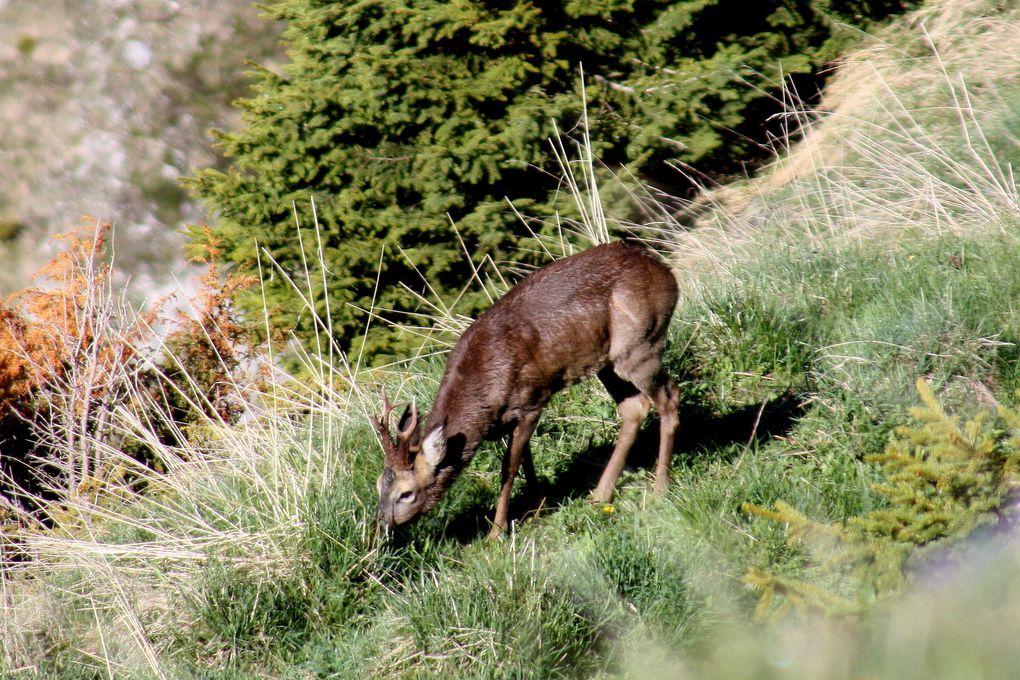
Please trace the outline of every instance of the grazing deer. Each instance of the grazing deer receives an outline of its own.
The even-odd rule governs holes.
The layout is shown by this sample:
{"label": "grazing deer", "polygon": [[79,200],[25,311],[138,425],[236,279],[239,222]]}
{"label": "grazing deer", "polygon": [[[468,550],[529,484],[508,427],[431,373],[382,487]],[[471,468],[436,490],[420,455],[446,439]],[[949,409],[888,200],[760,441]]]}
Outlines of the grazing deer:
{"label": "grazing deer", "polygon": [[677,284],[668,266],[647,248],[626,241],[595,247],[553,263],[527,276],[469,326],[450,353],[433,407],[420,431],[416,406],[406,408],[394,440],[388,429],[392,406],[383,394],[383,411],[377,423],[386,463],[377,483],[379,495],[378,522],[388,528],[406,523],[434,506],[472,458],[480,442],[509,434],[509,446],[502,463],[502,483],[490,537],[498,537],[506,528],[513,479],[522,463],[528,484],[536,483],[529,442],[543,408],[554,393],[595,373],[617,403],[623,421],[616,444],[592,497],[597,502],[609,502],[635,436],[654,401],[660,417],[660,437],[654,489],[658,495],[666,490],[674,438],[678,425],[676,383],[662,370],[661,359],[667,328],[678,297]]}

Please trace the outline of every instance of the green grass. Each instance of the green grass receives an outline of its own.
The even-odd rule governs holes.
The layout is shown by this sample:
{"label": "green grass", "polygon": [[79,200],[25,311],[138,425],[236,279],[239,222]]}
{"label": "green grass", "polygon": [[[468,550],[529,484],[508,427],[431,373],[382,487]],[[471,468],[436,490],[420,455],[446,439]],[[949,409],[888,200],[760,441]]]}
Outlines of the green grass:
{"label": "green grass", "polygon": [[[1016,403],[1020,338],[1020,210],[1008,168],[1020,160],[1015,109],[1020,87],[1002,66],[1020,17],[951,13],[931,31],[940,51],[934,55],[915,25],[889,34],[893,47],[867,52],[880,86],[860,90],[762,178],[737,189],[739,210],[725,198],[694,230],[665,232],[681,274],[682,295],[671,330],[665,363],[682,384],[681,431],[667,497],[649,495],[656,422],[647,422],[612,506],[596,506],[586,500],[615,438],[616,409],[596,383],[582,384],[553,399],[532,441],[542,489],[537,495],[520,485],[511,508],[515,527],[502,542],[485,542],[498,484],[501,443],[486,444],[440,505],[416,524],[379,543],[373,522],[381,452],[368,420],[378,401],[366,381],[387,381],[393,398],[431,401],[443,362],[426,357],[398,371],[368,377],[309,361],[312,388],[281,378],[274,386],[275,406],[231,429],[211,422],[181,450],[145,439],[145,424],[118,410],[120,430],[149,443],[165,467],[138,497],[112,485],[95,499],[72,498],[48,528],[34,527],[20,535],[32,560],[6,569],[0,581],[0,675],[18,677],[388,678],[725,677],[769,678],[944,677],[1007,677],[1015,666],[1016,550],[967,552],[950,570],[911,575],[912,588],[853,621],[792,621],[769,627],[752,621],[757,596],[740,581],[750,567],[844,591],[853,586],[818,568],[818,554],[790,542],[783,527],[742,509],[783,501],[821,522],[844,522],[886,502],[871,487],[881,476],[863,457],[883,450],[894,427],[907,422],[917,378],[926,378],[950,410],[964,414],[995,403]],[[823,159],[805,170],[801,155]],[[978,32],[996,55],[982,53]]]}

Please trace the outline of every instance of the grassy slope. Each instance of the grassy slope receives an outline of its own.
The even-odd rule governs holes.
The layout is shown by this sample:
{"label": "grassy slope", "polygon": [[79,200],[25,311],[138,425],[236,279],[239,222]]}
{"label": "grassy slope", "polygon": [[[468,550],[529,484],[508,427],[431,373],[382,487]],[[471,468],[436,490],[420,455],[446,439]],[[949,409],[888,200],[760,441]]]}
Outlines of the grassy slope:
{"label": "grassy slope", "polygon": [[[787,544],[781,526],[745,515],[740,505],[783,500],[821,520],[842,520],[875,507],[874,472],[861,456],[881,450],[893,425],[904,421],[918,375],[929,378],[949,405],[967,409],[982,401],[1011,400],[1017,387],[1020,204],[1007,164],[1020,158],[1020,12],[996,12],[988,2],[944,2],[904,23],[851,62],[812,133],[761,178],[718,194],[697,231],[670,232],[685,289],[672,331],[669,366],[683,380],[685,424],[670,494],[660,502],[649,498],[649,471],[639,451],[613,506],[593,507],[585,500],[614,436],[614,408],[595,386],[579,386],[553,402],[533,442],[546,501],[533,520],[534,498],[519,494],[517,529],[500,545],[481,541],[498,482],[498,447],[485,447],[442,506],[393,543],[377,548],[371,527],[379,449],[364,419],[374,399],[353,393],[339,404],[311,394],[303,398],[312,422],[270,418],[212,435],[200,447],[226,452],[217,461],[164,450],[169,465],[147,498],[123,503],[114,499],[61,516],[58,529],[29,537],[40,565],[3,577],[0,671],[54,677],[316,677],[478,677],[645,676],[666,670],[694,677],[854,677],[870,672],[929,678],[926,662],[964,678],[982,662],[991,676],[1015,667],[1012,651],[981,657],[1018,627],[1010,617],[994,635],[985,617],[961,615],[977,603],[1015,602],[1016,556],[1008,552],[976,566],[999,579],[960,576],[969,595],[918,596],[849,628],[822,625],[758,630],[749,621],[755,598],[739,582],[749,565],[799,577],[809,568],[805,554]],[[400,392],[428,402],[441,366],[424,360]],[[911,623],[929,620],[935,632],[920,636]]]}

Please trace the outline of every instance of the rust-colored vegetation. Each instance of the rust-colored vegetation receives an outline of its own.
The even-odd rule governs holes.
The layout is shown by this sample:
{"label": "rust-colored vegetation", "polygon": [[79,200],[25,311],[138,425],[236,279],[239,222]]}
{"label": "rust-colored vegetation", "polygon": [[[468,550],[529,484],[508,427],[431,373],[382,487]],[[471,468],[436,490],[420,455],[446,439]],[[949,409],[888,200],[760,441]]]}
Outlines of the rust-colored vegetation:
{"label": "rust-colored vegetation", "polygon": [[188,419],[187,411],[196,409],[210,419],[233,424],[240,417],[245,405],[238,377],[259,367],[262,348],[250,325],[242,321],[233,303],[237,292],[255,285],[258,277],[223,273],[218,263],[221,250],[218,239],[206,228],[206,238],[202,245],[202,252],[192,257],[192,261],[206,264],[206,270],[199,280],[198,290],[185,308],[177,312],[173,321],[174,329],[165,339],[165,352],[161,362],[161,373],[186,394],[197,391],[198,400],[171,399],[182,418]]}
{"label": "rust-colored vegetation", "polygon": [[[179,438],[184,426],[200,414],[235,423],[244,409],[242,378],[257,362],[255,343],[230,302],[234,292],[255,282],[250,278],[225,275],[217,265],[215,241],[210,240],[204,260],[208,266],[196,294],[173,315],[164,314],[170,298],[164,298],[141,309],[132,309],[112,287],[108,242],[111,225],[86,218],[80,227],[54,238],[64,247],[39,273],[40,284],[17,292],[0,303],[0,448],[4,491],[77,493],[90,479],[106,477],[111,471],[103,463],[109,443],[122,434],[112,425],[112,413],[128,408],[150,423],[154,420],[144,411],[161,410],[159,435],[168,440]],[[147,463],[143,446],[133,454]]]}

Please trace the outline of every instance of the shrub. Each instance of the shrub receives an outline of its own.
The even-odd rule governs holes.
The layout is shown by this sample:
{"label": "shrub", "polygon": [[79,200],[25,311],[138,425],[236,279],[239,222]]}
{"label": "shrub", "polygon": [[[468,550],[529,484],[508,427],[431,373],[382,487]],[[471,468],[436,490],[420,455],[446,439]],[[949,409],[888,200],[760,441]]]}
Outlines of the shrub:
{"label": "shrub", "polygon": [[126,398],[128,384],[146,359],[138,351],[146,323],[153,321],[155,310],[139,318],[139,323],[124,323],[125,307],[116,300],[109,285],[109,265],[103,260],[109,224],[88,222],[80,228],[56,237],[68,246],[39,272],[48,283],[13,295],[0,310],[0,417],[5,425],[13,427],[13,440],[5,443],[5,455],[13,469],[5,470],[20,482],[38,481],[38,475],[49,464],[59,472],[50,483],[71,493],[102,466],[103,452],[93,444],[109,434],[105,415],[110,406]]}
{"label": "shrub", "polygon": [[118,446],[126,446],[140,460],[147,461],[146,447],[129,444],[113,425],[112,413],[118,409],[132,410],[144,421],[160,414],[151,424],[165,441],[179,439],[185,425],[202,420],[236,421],[243,407],[244,394],[240,386],[256,358],[256,348],[245,340],[250,336],[233,311],[232,294],[252,281],[236,276],[222,277],[215,260],[215,250],[210,250],[209,267],[191,304],[191,314],[180,312],[167,329],[161,313],[165,300],[134,311],[111,287],[107,245],[111,225],[87,219],[80,228],[54,238],[67,244],[40,272],[45,284],[16,293],[0,306],[0,425],[4,430],[4,491],[20,487],[31,495],[42,490],[73,495],[89,488],[91,478],[117,474],[107,454]]}
{"label": "shrub", "polygon": [[838,577],[830,590],[813,582],[781,578],[758,569],[749,570],[744,582],[761,593],[758,614],[779,614],[791,608],[843,613],[857,612],[896,593],[908,578],[909,572],[936,550],[945,555],[954,542],[970,535],[977,527],[998,521],[1020,463],[1020,411],[1002,406],[998,408],[999,423],[992,422],[992,411],[982,410],[962,425],[943,410],[929,386],[919,379],[917,387],[924,405],[910,410],[916,424],[897,428],[884,453],[867,456],[866,460],[880,465],[885,481],[874,484],[873,490],[885,498],[886,504],[843,524],[823,524],[813,521],[789,505],[778,501],[772,511],[747,503],[745,510],[785,524],[790,544],[806,542],[822,556],[818,571],[832,582],[833,571]]}

